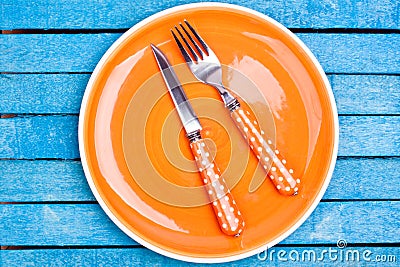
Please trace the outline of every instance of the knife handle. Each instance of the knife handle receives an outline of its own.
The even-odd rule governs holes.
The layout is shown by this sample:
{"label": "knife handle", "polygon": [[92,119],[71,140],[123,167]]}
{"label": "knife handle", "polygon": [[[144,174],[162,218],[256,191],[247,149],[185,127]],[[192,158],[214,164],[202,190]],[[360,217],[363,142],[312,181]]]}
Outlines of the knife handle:
{"label": "knife handle", "polygon": [[243,230],[245,223],[234,199],[225,181],[221,176],[221,172],[211,157],[209,149],[202,138],[191,141],[190,145],[192,152],[195,157],[197,166],[202,178],[204,185],[206,185],[207,193],[212,203],[213,210],[223,233],[232,236],[239,236]]}
{"label": "knife handle", "polygon": [[231,116],[237,126],[240,130],[243,136],[247,141],[250,147],[265,170],[268,171],[268,167],[270,163],[271,168],[269,169],[268,176],[275,186],[279,193],[286,195],[294,195],[298,193],[298,184],[300,183],[300,179],[294,179],[293,176],[294,170],[286,167],[286,161],[277,149],[275,151],[271,148],[272,142],[270,139],[266,140],[265,137],[264,132],[259,130],[257,121],[251,121],[248,116],[250,112],[240,107],[231,112]]}

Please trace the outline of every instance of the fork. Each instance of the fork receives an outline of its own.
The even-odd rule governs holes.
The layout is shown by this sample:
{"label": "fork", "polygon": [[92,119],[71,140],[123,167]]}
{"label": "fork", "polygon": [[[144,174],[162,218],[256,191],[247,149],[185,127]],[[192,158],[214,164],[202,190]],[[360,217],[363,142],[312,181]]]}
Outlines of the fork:
{"label": "fork", "polygon": [[[295,179],[293,176],[294,170],[286,167],[287,163],[280,153],[278,149],[271,149],[272,141],[266,138],[264,131],[259,128],[259,124],[256,120],[252,121],[248,117],[255,117],[250,115],[250,111],[242,108],[238,100],[226,89],[222,83],[222,72],[221,63],[213,51],[200,36],[187,20],[184,20],[184,24],[179,22],[180,30],[176,25],[171,31],[174,38],[187,65],[195,77],[201,82],[214,87],[220,94],[226,108],[230,111],[232,119],[243,135],[262,167],[268,172],[268,176],[275,186],[279,193],[286,195],[296,195],[298,191],[299,178]],[[270,163],[271,168],[267,169]],[[175,32],[179,34],[179,39]]]}

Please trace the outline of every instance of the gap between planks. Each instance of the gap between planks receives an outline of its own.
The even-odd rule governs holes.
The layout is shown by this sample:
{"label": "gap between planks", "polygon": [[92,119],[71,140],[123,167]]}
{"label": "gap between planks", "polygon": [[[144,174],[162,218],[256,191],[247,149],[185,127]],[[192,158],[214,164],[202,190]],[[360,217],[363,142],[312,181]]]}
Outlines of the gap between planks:
{"label": "gap between planks", "polygon": [[[129,30],[129,28],[125,28],[113,29],[109,28],[99,29],[88,29],[82,28],[84,29],[23,29],[1,30],[1,34],[88,34],[111,33],[123,33]],[[352,34],[400,34],[400,29],[384,29],[372,28],[368,29],[350,28],[287,28],[294,33],[313,33]]]}
{"label": "gap between planks", "polygon": [[[71,249],[127,249],[131,248],[140,249],[148,249],[141,245],[108,245],[100,246],[102,245],[94,246],[82,246],[76,245],[74,246],[1,246],[1,250],[38,250]],[[309,248],[332,247],[337,247],[337,243],[322,243],[320,244],[277,244],[273,247],[278,248],[286,248],[284,247],[293,248]],[[346,248],[378,247],[385,247],[389,248],[394,247],[399,247],[400,243],[346,243]]]}

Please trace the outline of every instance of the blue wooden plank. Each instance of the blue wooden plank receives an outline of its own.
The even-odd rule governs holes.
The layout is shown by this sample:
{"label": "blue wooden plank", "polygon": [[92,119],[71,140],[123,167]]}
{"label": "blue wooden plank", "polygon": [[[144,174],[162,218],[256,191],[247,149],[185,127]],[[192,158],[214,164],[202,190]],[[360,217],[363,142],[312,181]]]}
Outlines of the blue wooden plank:
{"label": "blue wooden plank", "polygon": [[336,101],[339,114],[400,114],[400,76],[363,75],[329,75],[328,78],[329,78]]}
{"label": "blue wooden plank", "polygon": [[[176,0],[172,1],[162,0],[156,2],[140,0],[134,2],[119,0],[115,1],[109,0],[99,2],[95,1],[83,2],[79,1],[51,0],[36,2],[17,0],[2,0],[0,6],[1,17],[0,24],[0,29],[109,29],[128,28],[146,17],[164,9],[178,5],[195,2],[202,2],[198,0]],[[253,0],[247,1],[241,0],[219,1],[217,2],[227,2],[251,8],[268,15],[289,27],[296,28],[334,28],[399,29],[399,4],[395,1],[385,1],[361,0],[341,1],[325,0],[321,1],[301,0],[283,0],[267,1]]]}
{"label": "blue wooden plank", "polygon": [[[83,94],[90,74],[0,74],[0,113],[25,114],[31,113],[42,114],[56,114],[61,113],[78,114]],[[368,75],[328,75],[336,100],[339,114],[400,114],[400,76]]]}
{"label": "blue wooden plank", "polygon": [[38,161],[4,160],[0,162],[0,202],[19,202],[52,201],[94,201],[95,199],[91,192],[83,172],[82,167],[80,162],[70,161],[56,161],[40,160]]}
{"label": "blue wooden plank", "polygon": [[[65,35],[53,34],[9,34],[0,36],[0,61],[2,61],[0,72],[91,72],[101,57],[110,45],[118,38],[121,34],[69,34]],[[325,71],[329,73],[350,73],[393,74],[400,74],[400,35],[396,34],[297,34],[317,57]]]}
{"label": "blue wooden plank", "polygon": [[340,133],[339,138],[339,150],[338,154],[341,156],[397,156],[400,151],[400,117],[396,116],[346,116],[342,117],[339,117],[339,128]]}
{"label": "blue wooden plank", "polygon": [[39,246],[43,245],[56,246],[81,245],[91,246],[104,245],[137,245],[137,243],[131,239],[121,231],[117,227],[105,214],[98,204],[36,204],[32,205],[28,204],[4,204],[0,206],[0,233],[0,244],[3,246],[28,246],[33,245]]}
{"label": "blue wooden plank", "polygon": [[298,34],[298,36],[310,49],[315,55],[320,62],[325,72],[332,73],[378,73],[399,74],[400,70],[399,66],[400,60],[400,35],[395,34],[320,34],[316,35],[308,34]]}
{"label": "blue wooden plank", "polygon": [[6,119],[0,119],[0,139],[2,142],[0,149],[0,158],[23,158],[27,159],[44,158],[58,158],[73,159],[79,157],[77,133],[78,129],[78,116],[41,116],[31,117],[17,117]]}
{"label": "blue wooden plank", "polygon": [[[399,191],[394,185],[400,182],[400,175],[398,171],[400,168],[400,158],[338,158],[333,175],[329,186],[324,196],[324,199],[395,199],[399,200]],[[388,182],[389,180],[393,182]]]}
{"label": "blue wooden plank", "polygon": [[[398,215],[400,211],[400,202],[382,201],[371,201],[367,202],[344,202],[320,203],[314,213],[297,231],[282,242],[282,244],[315,244],[334,243],[341,239],[345,240],[349,243],[398,243],[400,238],[400,229],[398,219]],[[393,232],[388,235],[388,230]]]}
{"label": "blue wooden plank", "polygon": [[[19,117],[4,119],[0,119],[0,140],[2,140],[2,145],[0,148],[0,158],[7,159],[38,159],[42,158],[59,159],[75,159],[79,157],[77,134],[78,120],[77,116],[31,116],[26,117]],[[343,116],[339,118],[340,135],[339,140],[339,156],[399,156],[400,148],[400,116]]]}
{"label": "blue wooden plank", "polygon": [[[38,161],[14,160],[2,160],[0,163],[0,202],[32,202],[55,201],[94,201],[95,199],[90,190],[82,170],[80,162],[66,161],[54,161],[42,160]],[[391,183],[387,183],[388,177],[397,184],[400,178],[398,171],[400,168],[400,158],[338,158],[334,173],[329,186],[323,198],[324,200],[341,199],[363,200],[380,199],[386,200],[391,199],[395,200],[399,199],[398,188]]]}
{"label": "blue wooden plank", "polygon": [[70,34],[66,35],[58,34],[45,35],[19,34],[3,35],[0,35],[0,61],[2,61],[0,68],[0,72],[91,72],[107,49],[121,34]]}
{"label": "blue wooden plank", "polygon": [[90,75],[86,74],[50,74],[46,75],[42,74],[35,75],[17,74],[0,74],[0,113],[6,114],[11,113],[15,114],[22,113],[37,113],[41,114],[52,113],[61,113],[78,114],[83,94]]}
{"label": "blue wooden plank", "polygon": [[[138,244],[121,232],[108,218],[97,204],[65,204],[61,205],[55,204],[2,204],[0,208],[1,229],[0,244],[4,246],[76,246],[132,245]],[[383,243],[394,244],[400,242],[400,229],[398,219],[400,211],[400,201],[359,201],[355,202],[321,202],[307,221],[294,233],[280,244],[334,244],[340,239],[344,239],[349,243]]]}
{"label": "blue wooden plank", "polygon": [[[365,265],[372,266],[396,266],[400,259],[400,249],[397,247],[382,247],[356,246],[340,248],[334,244],[328,247],[290,247],[280,246],[271,248],[266,251],[242,260],[228,263],[218,264],[214,266],[229,266],[233,267],[252,266],[305,266],[305,267],[321,265],[326,266],[361,266]],[[5,266],[13,267],[28,266],[34,265],[41,266],[90,266],[105,266],[109,267],[132,266],[210,266],[207,264],[199,264],[189,263],[165,257],[144,248],[131,248],[107,249],[103,248],[101,249],[66,249],[10,250],[0,251]]]}

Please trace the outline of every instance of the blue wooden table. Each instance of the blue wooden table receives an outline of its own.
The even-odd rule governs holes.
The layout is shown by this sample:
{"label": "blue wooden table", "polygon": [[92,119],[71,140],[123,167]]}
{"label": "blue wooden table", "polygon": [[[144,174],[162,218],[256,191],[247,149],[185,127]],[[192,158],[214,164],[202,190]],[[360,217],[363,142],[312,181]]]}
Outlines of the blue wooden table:
{"label": "blue wooden table", "polygon": [[[96,202],[88,186],[80,163],[77,136],[77,126],[80,104],[88,79],[96,64],[106,50],[122,33],[145,17],[172,6],[192,2],[187,0],[135,1],[116,0],[88,1],[46,0],[40,1],[0,0],[0,119],[0,266],[92,266],[185,265],[187,264],[161,256],[139,245],[124,234],[111,222]],[[338,107],[340,128],[339,156],[331,183],[323,199],[309,219],[294,233],[278,245],[265,253],[227,265],[240,266],[345,265],[398,266],[400,261],[400,103],[400,3],[396,1],[346,0],[280,0],[272,1],[250,0],[237,0],[230,2],[257,10],[275,19],[296,33],[312,51],[321,63],[331,82]]]}

